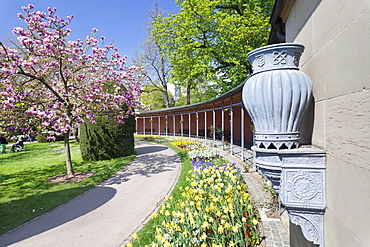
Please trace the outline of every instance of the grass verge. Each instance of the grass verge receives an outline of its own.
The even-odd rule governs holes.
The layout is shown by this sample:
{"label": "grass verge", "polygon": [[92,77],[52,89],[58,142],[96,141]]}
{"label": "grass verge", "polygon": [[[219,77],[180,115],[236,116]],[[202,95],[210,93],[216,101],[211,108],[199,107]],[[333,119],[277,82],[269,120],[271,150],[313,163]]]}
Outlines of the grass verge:
{"label": "grass verge", "polygon": [[66,173],[64,149],[63,142],[55,142],[51,143],[32,143],[26,144],[26,151],[14,153],[11,152],[0,155],[0,235],[42,214],[49,211],[81,194],[107,179],[133,160],[135,155],[114,159],[102,161],[82,161],[78,143],[71,143],[71,154],[75,172],[82,171],[96,171],[95,175],[80,182],[73,182],[65,184],[55,184],[44,182],[50,177],[57,175]]}

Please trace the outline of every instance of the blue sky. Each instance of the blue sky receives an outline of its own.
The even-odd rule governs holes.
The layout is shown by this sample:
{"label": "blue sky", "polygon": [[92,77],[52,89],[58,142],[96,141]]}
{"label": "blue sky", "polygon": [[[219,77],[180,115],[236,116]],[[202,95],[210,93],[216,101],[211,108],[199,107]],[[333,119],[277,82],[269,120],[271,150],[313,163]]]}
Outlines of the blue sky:
{"label": "blue sky", "polygon": [[[91,33],[92,28],[96,28],[99,30],[98,35],[106,37],[106,42],[115,39],[115,46],[118,48],[121,55],[127,55],[132,58],[136,50],[141,50],[140,45],[146,38],[143,28],[146,24],[148,19],[148,11],[153,4],[154,0],[27,0],[0,0],[0,40],[5,41],[8,35],[12,35],[12,29],[15,27],[25,27],[25,22],[17,18],[17,13],[23,13],[22,6],[26,6],[31,3],[35,6],[35,10],[46,12],[47,7],[56,7],[58,16],[63,18],[69,15],[74,15],[74,18],[69,26],[72,30],[70,37],[71,40],[80,39],[84,40],[87,35]],[[174,13],[179,12],[174,0],[160,0],[160,6],[169,13]]]}

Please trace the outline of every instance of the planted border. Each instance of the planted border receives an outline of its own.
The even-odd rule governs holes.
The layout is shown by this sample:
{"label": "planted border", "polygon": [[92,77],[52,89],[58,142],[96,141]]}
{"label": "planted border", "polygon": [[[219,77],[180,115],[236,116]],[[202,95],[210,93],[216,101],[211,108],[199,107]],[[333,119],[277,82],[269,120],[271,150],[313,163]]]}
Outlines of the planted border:
{"label": "planted border", "polygon": [[[151,242],[143,241],[141,233],[133,235],[133,240],[126,246],[199,246],[203,247],[210,246],[254,246],[259,244],[258,223],[258,215],[248,195],[246,186],[238,168],[233,164],[226,164],[219,161],[223,161],[213,150],[202,147],[199,143],[178,138],[170,143],[175,145],[192,155],[192,162],[193,168],[186,179],[189,185],[177,187],[180,192],[180,196],[173,196],[166,198],[166,202],[157,212],[152,215],[151,230],[152,238]],[[151,136],[152,140],[157,138]]]}

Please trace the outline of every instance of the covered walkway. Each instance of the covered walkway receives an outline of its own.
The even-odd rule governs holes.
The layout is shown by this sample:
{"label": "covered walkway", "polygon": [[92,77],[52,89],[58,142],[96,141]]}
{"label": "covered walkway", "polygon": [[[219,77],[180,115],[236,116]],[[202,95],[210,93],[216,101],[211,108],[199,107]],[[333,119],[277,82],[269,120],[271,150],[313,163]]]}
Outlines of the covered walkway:
{"label": "covered walkway", "polygon": [[249,115],[242,103],[242,91],[244,82],[239,86],[215,99],[201,103],[145,112],[140,112],[136,119],[136,134],[176,136],[198,138],[204,139],[206,143],[210,143],[224,151],[237,156],[240,160],[249,162],[251,158],[251,153],[250,148],[253,143],[253,124]]}

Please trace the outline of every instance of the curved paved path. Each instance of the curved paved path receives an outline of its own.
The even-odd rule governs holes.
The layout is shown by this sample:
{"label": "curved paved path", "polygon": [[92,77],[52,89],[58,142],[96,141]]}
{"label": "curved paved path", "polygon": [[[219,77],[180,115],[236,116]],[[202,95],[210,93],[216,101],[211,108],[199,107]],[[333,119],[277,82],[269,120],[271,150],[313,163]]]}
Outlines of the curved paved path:
{"label": "curved paved path", "polygon": [[161,202],[165,196],[169,194],[177,180],[180,170],[180,159],[174,151],[165,146],[153,143],[137,141],[135,145],[138,156],[131,163],[105,182],[63,205],[16,229],[0,236],[0,246],[39,247],[47,246],[70,247],[75,246],[82,247],[86,246],[109,247],[124,246],[134,231],[139,229]]}

